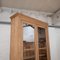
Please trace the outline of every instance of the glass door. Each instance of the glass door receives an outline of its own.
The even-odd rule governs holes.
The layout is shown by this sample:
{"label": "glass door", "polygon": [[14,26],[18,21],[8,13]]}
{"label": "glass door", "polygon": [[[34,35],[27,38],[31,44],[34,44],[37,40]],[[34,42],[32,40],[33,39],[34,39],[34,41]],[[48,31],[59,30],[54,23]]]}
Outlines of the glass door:
{"label": "glass door", "polygon": [[38,43],[39,55],[39,60],[47,60],[47,51],[46,42],[46,38],[45,29],[43,28],[38,27]]}
{"label": "glass door", "polygon": [[23,60],[35,60],[35,51],[34,46],[35,48],[34,43],[34,26],[26,23],[23,23]]}

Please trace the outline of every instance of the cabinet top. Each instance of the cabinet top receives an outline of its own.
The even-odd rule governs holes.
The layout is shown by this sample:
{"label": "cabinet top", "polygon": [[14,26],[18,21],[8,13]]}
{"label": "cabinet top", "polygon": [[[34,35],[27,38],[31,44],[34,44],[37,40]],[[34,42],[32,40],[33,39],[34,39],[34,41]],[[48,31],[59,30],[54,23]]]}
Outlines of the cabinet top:
{"label": "cabinet top", "polygon": [[12,19],[19,15],[21,15],[21,13],[16,13],[10,17]]}
{"label": "cabinet top", "polygon": [[10,17],[12,21],[14,19],[12,18],[19,17],[26,21],[32,22],[38,24],[40,24],[41,22],[41,24],[46,26],[47,25],[48,27],[48,24],[39,20],[28,16],[21,13],[16,13]]}

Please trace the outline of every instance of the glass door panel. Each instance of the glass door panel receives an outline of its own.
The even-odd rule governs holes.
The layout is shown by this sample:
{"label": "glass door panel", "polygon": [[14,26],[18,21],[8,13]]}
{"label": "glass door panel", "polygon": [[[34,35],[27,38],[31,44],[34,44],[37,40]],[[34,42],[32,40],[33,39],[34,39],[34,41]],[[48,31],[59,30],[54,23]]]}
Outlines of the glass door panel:
{"label": "glass door panel", "polygon": [[45,29],[43,28],[38,27],[38,41],[39,53],[39,60],[47,60],[47,55],[46,42],[46,38]]}
{"label": "glass door panel", "polygon": [[34,45],[34,26],[31,25],[26,23],[23,23],[23,59],[26,60],[35,60],[35,56]]}

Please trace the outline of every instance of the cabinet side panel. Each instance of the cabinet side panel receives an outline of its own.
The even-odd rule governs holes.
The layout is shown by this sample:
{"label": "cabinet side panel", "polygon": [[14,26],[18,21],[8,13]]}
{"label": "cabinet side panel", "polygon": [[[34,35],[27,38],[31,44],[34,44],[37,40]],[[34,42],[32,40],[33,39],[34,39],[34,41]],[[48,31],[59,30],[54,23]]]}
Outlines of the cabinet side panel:
{"label": "cabinet side panel", "polygon": [[10,46],[10,60],[14,60],[14,49],[13,51],[14,45],[14,37],[15,33],[14,35],[15,31],[15,24],[14,17],[11,21],[11,35]]}
{"label": "cabinet side panel", "polygon": [[23,56],[22,58],[23,54],[22,52],[24,51],[22,51],[23,45],[21,41],[22,41],[22,28],[20,18],[18,15],[17,17],[13,18],[11,22],[11,36],[10,49],[10,60],[23,60]]}
{"label": "cabinet side panel", "polygon": [[46,27],[46,39],[47,51],[47,59],[50,60],[51,60],[50,57],[50,46],[49,41],[48,30],[48,24]]}

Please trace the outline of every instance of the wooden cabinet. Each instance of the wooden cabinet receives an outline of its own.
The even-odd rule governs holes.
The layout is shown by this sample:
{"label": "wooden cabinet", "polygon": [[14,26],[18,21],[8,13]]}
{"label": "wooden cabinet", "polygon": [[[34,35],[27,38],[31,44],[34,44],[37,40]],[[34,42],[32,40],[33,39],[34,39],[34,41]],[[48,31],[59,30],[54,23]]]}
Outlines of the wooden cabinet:
{"label": "wooden cabinet", "polygon": [[40,21],[33,18],[31,18],[22,14],[18,13],[14,14],[16,15],[11,16],[11,41],[10,45],[11,43],[10,50],[10,60],[50,60],[50,52],[49,49],[50,51],[49,47],[48,32],[48,24]]}

